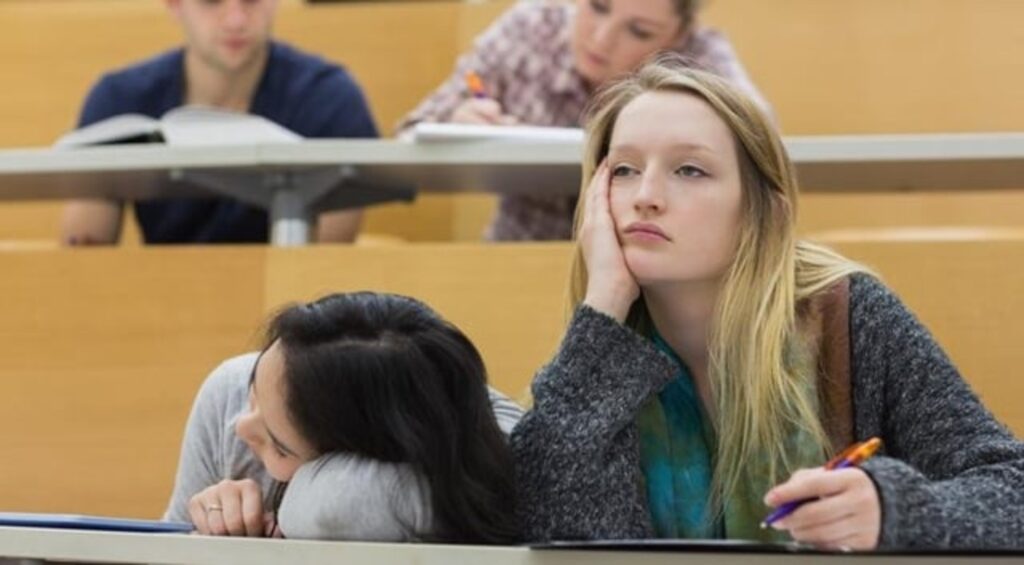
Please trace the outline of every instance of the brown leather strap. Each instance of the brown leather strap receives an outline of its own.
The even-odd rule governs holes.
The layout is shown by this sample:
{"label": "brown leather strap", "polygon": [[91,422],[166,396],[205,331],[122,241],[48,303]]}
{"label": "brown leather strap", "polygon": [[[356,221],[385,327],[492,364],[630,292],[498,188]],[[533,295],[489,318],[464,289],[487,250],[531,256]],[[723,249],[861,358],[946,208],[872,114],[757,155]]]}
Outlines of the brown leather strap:
{"label": "brown leather strap", "polygon": [[854,442],[853,408],[851,378],[851,355],[849,321],[849,278],[843,278],[827,290],[814,298],[821,319],[822,331],[818,361],[818,391],[824,429],[836,453]]}

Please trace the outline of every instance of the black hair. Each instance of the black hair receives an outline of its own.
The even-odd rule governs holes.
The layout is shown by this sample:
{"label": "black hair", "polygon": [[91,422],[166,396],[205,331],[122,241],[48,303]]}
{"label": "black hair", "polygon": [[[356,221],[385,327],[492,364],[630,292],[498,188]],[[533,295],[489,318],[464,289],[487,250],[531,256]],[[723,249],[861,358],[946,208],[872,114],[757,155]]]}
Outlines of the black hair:
{"label": "black hair", "polygon": [[386,462],[409,463],[427,482],[434,525],[431,541],[451,543],[510,543],[517,538],[512,454],[494,416],[489,396],[485,366],[478,351],[460,330],[439,316],[423,303],[405,296],[370,292],[333,294],[310,303],[288,308],[273,318],[267,332],[267,346],[280,339],[285,362],[284,390],[288,414],[305,439],[320,453],[347,452]]}

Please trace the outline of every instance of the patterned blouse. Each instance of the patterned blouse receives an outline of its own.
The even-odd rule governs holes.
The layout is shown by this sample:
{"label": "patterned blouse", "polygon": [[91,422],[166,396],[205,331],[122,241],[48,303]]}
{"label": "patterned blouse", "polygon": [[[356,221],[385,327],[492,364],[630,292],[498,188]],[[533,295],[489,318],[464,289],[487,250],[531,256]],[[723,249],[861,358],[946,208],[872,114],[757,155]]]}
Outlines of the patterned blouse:
{"label": "patterned blouse", "polygon": [[[505,113],[516,117],[521,123],[542,126],[576,127],[582,125],[583,112],[592,90],[574,67],[571,46],[572,23],[575,13],[574,4],[541,0],[521,0],[495,21],[475,42],[472,50],[459,58],[453,74],[398,124],[399,131],[421,121],[446,121],[467,95],[464,76],[472,69],[480,76],[489,95],[500,103]],[[502,195],[498,211],[487,232],[487,238],[495,240],[554,240],[570,238],[576,197],[529,195]],[[726,38],[714,29],[702,27],[688,35],[684,43],[673,49],[698,66],[728,79],[766,109],[767,104],[750,80]]]}

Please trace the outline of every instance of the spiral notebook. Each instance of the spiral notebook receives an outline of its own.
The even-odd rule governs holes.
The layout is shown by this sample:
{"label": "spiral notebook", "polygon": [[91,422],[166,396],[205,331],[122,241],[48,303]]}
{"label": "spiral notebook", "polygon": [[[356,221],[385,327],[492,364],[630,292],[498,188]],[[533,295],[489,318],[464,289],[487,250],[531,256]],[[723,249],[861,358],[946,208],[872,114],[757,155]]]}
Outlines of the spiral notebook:
{"label": "spiral notebook", "polygon": [[133,519],[67,514],[31,513],[18,513],[0,512],[0,526],[32,527],[45,528],[92,530],[106,531],[159,533],[185,533],[190,532],[194,529],[193,525],[188,523]]}

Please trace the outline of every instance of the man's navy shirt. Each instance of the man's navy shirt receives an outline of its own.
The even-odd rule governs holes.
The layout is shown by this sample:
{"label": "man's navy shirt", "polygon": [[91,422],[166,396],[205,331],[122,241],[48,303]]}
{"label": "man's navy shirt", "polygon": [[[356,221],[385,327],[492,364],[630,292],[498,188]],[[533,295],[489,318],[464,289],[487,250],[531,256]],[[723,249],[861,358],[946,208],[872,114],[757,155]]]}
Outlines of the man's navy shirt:
{"label": "man's navy shirt", "polygon": [[[378,133],[361,90],[350,75],[341,67],[278,42],[271,42],[267,64],[250,105],[249,113],[264,117],[304,137],[377,137]],[[268,219],[265,211],[227,198],[167,198],[135,202],[136,215],[146,243],[228,243],[268,241]],[[79,128],[122,113],[137,113],[159,118],[166,112],[183,104],[185,88],[184,67],[184,50],[179,48],[119,71],[104,75],[89,93],[80,116]]]}

